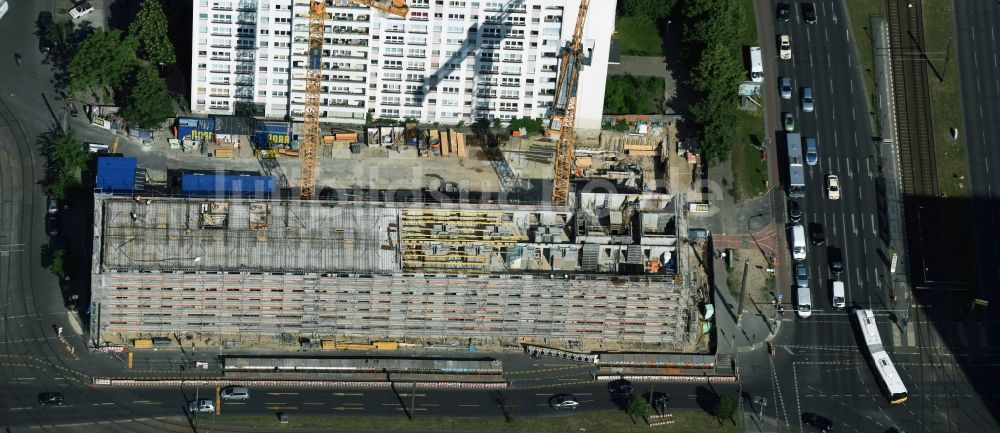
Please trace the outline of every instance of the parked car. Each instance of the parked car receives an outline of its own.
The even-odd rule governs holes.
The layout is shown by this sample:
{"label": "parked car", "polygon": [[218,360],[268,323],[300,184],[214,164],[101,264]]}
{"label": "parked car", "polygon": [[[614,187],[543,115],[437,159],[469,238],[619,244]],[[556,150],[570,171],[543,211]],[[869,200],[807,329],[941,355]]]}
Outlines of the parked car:
{"label": "parked car", "polygon": [[806,412],[802,414],[802,421],[806,424],[820,431],[824,432],[828,432],[832,431],[833,425],[832,421],[820,415],[814,413]]}
{"label": "parked car", "polygon": [[60,208],[58,199],[54,197],[49,197],[47,200],[47,213],[52,214],[57,214]]}
{"label": "parked car", "polygon": [[786,22],[790,21],[791,11],[790,5],[786,3],[782,3],[778,2],[776,6],[777,18],[779,22]]}
{"label": "parked car", "polygon": [[625,379],[619,379],[609,382],[608,387],[610,392],[614,395],[626,395],[631,394],[633,388],[631,382]]}
{"label": "parked car", "polygon": [[53,47],[54,49],[54,44],[46,35],[47,30],[52,23],[52,13],[47,11],[43,11],[39,13],[37,22],[39,39],[39,51],[44,54],[50,52]]}
{"label": "parked car", "polygon": [[779,84],[781,98],[783,99],[790,100],[792,96],[792,77],[780,77],[780,86]]}
{"label": "parked car", "polygon": [[841,198],[841,193],[839,181],[839,176],[831,174],[827,176],[827,187],[826,185],[827,195],[828,199],[833,200],[837,200]]}
{"label": "parked car", "polygon": [[805,2],[801,6],[803,17],[805,22],[809,24],[814,24],[817,20],[817,16],[815,7],[813,3]]}
{"label": "parked car", "polygon": [[561,394],[554,396],[550,399],[550,404],[552,408],[557,410],[564,409],[575,409],[579,407],[579,403],[578,398],[570,394]]}
{"label": "parked car", "polygon": [[783,114],[783,127],[786,132],[794,132],[796,127],[794,118],[792,114],[788,112]]}
{"label": "parked car", "polygon": [[89,2],[85,2],[80,4],[69,10],[70,16],[74,19],[78,19],[93,12],[94,10],[93,6]]}
{"label": "parked car", "polygon": [[44,392],[39,394],[38,395],[38,402],[43,405],[62,405],[66,402],[63,394],[59,392]]}
{"label": "parked car", "polygon": [[58,235],[59,231],[59,222],[57,214],[47,214],[45,222],[46,231],[47,235],[52,236]]}
{"label": "parked car", "polygon": [[792,57],[791,45],[790,40],[790,36],[784,34],[779,36],[779,57],[784,60],[790,60]]}

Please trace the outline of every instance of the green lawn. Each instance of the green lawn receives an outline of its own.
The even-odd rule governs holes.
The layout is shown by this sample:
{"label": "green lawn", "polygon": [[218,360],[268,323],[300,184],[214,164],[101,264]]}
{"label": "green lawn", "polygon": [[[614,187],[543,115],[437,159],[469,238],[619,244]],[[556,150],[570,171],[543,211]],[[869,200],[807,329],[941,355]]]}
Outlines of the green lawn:
{"label": "green lawn", "polygon": [[[434,417],[419,411],[411,422],[401,413],[398,417],[340,415],[344,412],[334,412],[334,416],[296,414],[294,410],[288,412],[289,423],[283,427],[291,429],[300,428],[375,431],[447,431],[538,432],[550,432],[627,433],[634,432],[735,433],[744,431],[730,421],[721,426],[711,415],[699,410],[674,410],[673,424],[651,428],[642,419],[635,422],[623,411],[603,411],[581,412],[558,417],[515,417],[508,423],[501,417]],[[214,420],[217,427],[275,428],[279,426],[274,415],[232,415],[222,414]],[[203,421],[204,425],[210,425],[211,420]]]}
{"label": "green lawn", "polygon": [[761,152],[753,146],[761,146],[764,140],[763,121],[760,112],[741,110],[737,110],[737,116],[733,139],[733,149],[731,155],[731,165],[733,174],[735,195],[736,202],[740,202],[757,197],[765,192],[767,188],[766,184],[768,167],[766,160],[761,160]]}
{"label": "green lawn", "polygon": [[625,55],[652,56],[664,56],[661,33],[654,20],[647,17],[640,17],[620,16],[616,18],[614,39],[618,40],[620,44],[620,54]]}
{"label": "green lawn", "polygon": [[744,17],[744,23],[740,33],[740,42],[742,46],[755,46],[759,45],[754,12],[752,1],[739,1],[738,3],[741,8],[741,12]]}

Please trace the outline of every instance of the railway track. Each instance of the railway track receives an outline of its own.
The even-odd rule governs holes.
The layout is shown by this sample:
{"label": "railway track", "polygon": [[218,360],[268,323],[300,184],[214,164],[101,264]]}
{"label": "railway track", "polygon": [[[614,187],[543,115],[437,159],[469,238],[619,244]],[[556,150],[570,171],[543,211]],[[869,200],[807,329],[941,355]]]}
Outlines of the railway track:
{"label": "railway track", "polygon": [[897,143],[899,154],[899,167],[909,262],[909,272],[916,286],[925,286],[941,280],[946,269],[950,267],[932,259],[933,252],[947,250],[947,240],[939,235],[946,222],[939,189],[935,157],[928,79],[928,62],[924,47],[922,7],[921,0],[886,0],[887,21],[889,29],[890,60],[892,73],[896,115]]}

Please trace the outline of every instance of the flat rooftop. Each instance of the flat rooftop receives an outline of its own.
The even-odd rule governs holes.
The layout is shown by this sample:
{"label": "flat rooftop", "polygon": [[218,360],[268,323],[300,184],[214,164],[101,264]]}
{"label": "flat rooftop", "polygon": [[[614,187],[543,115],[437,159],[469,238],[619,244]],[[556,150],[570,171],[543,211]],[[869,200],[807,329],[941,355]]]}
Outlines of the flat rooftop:
{"label": "flat rooftop", "polygon": [[99,194],[95,196],[95,246],[100,249],[94,272],[199,271],[308,272],[372,273],[389,274],[410,271],[477,273],[537,273],[674,274],[676,269],[675,204],[670,196],[655,194],[636,195],[584,193],[576,210],[554,210],[542,207],[487,204],[408,203],[345,201],[293,201],[233,198],[134,198]]}

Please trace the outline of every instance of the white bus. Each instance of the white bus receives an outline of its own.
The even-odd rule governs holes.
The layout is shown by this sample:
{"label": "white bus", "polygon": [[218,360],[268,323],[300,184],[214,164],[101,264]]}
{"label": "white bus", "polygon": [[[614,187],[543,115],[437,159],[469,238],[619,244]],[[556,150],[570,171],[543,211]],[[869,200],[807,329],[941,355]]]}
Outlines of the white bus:
{"label": "white bus", "polygon": [[869,309],[857,309],[855,314],[860,332],[865,341],[866,357],[873,367],[874,372],[881,388],[888,397],[891,403],[898,404],[905,402],[908,398],[907,391],[898,373],[883,346],[874,317],[873,311]]}
{"label": "white bus", "polygon": [[764,81],[764,75],[762,61],[762,52],[760,47],[749,47],[750,55],[750,64],[751,68],[750,73],[750,77],[753,82],[760,83]]}
{"label": "white bus", "polygon": [[9,6],[7,2],[7,0],[0,0],[0,20],[4,17],[8,10]]}

